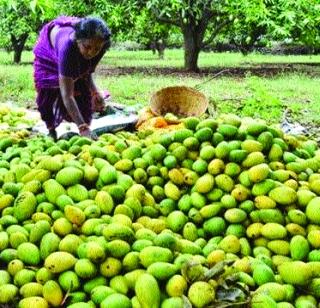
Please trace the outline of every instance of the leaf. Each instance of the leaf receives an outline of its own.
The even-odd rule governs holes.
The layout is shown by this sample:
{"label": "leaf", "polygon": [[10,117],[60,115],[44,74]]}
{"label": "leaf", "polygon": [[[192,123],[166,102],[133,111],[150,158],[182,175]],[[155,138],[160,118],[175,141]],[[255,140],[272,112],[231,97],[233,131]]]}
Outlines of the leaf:
{"label": "leaf", "polygon": [[38,0],[32,0],[30,3],[30,8],[33,13],[36,13],[37,1]]}
{"label": "leaf", "polygon": [[225,270],[225,266],[228,265],[232,264],[235,261],[231,260],[226,260],[219,262],[213,267],[205,273],[204,277],[207,281],[215,276],[222,274]]}
{"label": "leaf", "polygon": [[220,301],[227,301],[235,303],[235,302],[244,301],[247,297],[245,293],[240,289],[235,287],[230,287],[232,288],[223,289],[225,288],[219,288],[216,293],[216,298]]}
{"label": "leaf", "polygon": [[247,300],[240,302],[235,303],[225,302],[216,302],[215,301],[214,306],[209,306],[206,308],[229,308],[227,307],[234,308],[241,308],[239,307],[247,308],[249,303],[251,299],[249,297]]}
{"label": "leaf", "polygon": [[198,281],[198,280],[202,280],[205,275],[204,274],[204,267],[200,264],[202,263],[193,260],[189,260],[182,266],[181,271],[182,276],[189,282]]}
{"label": "leaf", "polygon": [[192,305],[188,298],[184,295],[182,295],[183,304],[183,308],[192,308]]}
{"label": "leaf", "polygon": [[4,4],[6,4],[6,6],[8,9],[12,9],[16,11],[17,11],[17,1],[15,0],[10,0],[8,1],[3,1]]}

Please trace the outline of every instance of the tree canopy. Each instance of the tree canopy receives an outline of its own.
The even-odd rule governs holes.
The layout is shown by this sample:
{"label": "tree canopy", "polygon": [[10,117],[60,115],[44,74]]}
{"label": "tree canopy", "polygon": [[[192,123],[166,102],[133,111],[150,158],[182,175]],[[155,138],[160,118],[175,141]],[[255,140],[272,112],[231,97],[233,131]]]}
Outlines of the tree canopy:
{"label": "tree canopy", "polygon": [[0,30],[2,39],[5,43],[5,46],[8,51],[13,50],[14,52],[14,57],[13,59],[15,63],[19,63],[21,59],[21,54],[24,48],[26,42],[30,34],[37,32],[43,23],[56,15],[56,12],[54,8],[54,0],[0,0]]}
{"label": "tree canopy", "polygon": [[311,47],[320,47],[320,5],[318,0],[240,0],[236,1],[230,0],[85,0],[80,2],[73,0],[66,1],[58,0],[0,0],[0,40],[7,49],[14,51],[14,62],[20,62],[21,53],[30,34],[37,33],[41,25],[46,21],[59,15],[73,15],[77,16],[98,15],[106,20],[113,33],[113,41],[122,41],[131,40],[146,45],[156,38],[167,39],[173,33],[180,32],[184,43],[184,66],[186,70],[197,71],[199,53],[208,46],[215,44],[218,38],[222,38],[238,46],[243,53],[248,53],[260,42],[268,42],[288,39],[295,42],[299,42]]}

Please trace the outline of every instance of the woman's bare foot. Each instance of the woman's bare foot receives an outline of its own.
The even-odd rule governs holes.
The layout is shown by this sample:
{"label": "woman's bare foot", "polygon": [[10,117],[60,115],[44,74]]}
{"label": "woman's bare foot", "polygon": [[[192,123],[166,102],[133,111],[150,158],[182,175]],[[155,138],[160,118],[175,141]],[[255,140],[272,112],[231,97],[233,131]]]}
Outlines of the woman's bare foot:
{"label": "woman's bare foot", "polygon": [[49,133],[48,136],[53,138],[55,142],[57,139],[57,134],[55,129],[49,129]]}

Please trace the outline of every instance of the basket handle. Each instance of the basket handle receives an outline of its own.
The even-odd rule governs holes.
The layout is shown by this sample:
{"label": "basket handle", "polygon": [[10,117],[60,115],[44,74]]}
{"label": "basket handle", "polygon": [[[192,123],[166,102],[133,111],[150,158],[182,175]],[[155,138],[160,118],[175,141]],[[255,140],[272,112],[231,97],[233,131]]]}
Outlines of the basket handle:
{"label": "basket handle", "polygon": [[197,90],[201,90],[202,86],[206,83],[214,79],[225,72],[227,72],[230,70],[228,69],[224,69],[220,71],[208,79],[195,85],[194,88]]}

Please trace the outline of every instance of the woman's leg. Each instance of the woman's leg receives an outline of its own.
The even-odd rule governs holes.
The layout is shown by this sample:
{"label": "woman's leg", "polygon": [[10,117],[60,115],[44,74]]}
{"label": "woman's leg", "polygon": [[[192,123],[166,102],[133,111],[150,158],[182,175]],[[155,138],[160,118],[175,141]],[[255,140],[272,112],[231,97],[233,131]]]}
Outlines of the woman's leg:
{"label": "woman's leg", "polygon": [[45,123],[48,129],[53,128],[55,127],[54,106],[54,105],[57,100],[58,96],[58,92],[51,89],[39,89],[37,92],[36,102],[41,118]]}
{"label": "woman's leg", "polygon": [[36,101],[41,118],[45,123],[51,137],[56,140],[57,136],[56,131],[56,127],[58,127],[61,122],[66,118],[67,112],[63,104],[59,89],[54,89],[48,88],[50,89],[38,89]]}

